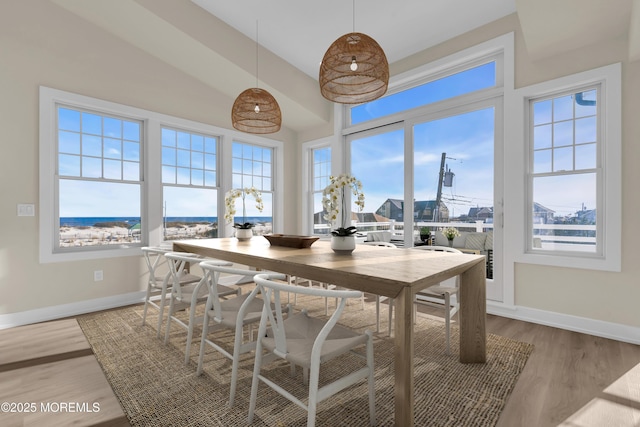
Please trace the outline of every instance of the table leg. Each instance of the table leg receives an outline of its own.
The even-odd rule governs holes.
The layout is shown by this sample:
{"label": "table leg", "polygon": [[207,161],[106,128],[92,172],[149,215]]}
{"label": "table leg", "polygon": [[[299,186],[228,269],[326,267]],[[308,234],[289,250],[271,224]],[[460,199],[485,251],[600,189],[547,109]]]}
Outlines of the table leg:
{"label": "table leg", "polygon": [[395,423],[396,427],[410,427],[414,425],[414,371],[413,358],[414,352],[413,317],[413,295],[410,288],[405,287],[400,293],[394,301],[396,309],[395,330]]}
{"label": "table leg", "polygon": [[460,331],[460,362],[465,363],[482,363],[486,362],[486,331],[485,327],[486,317],[486,282],[485,273],[486,269],[485,262],[481,262],[476,264],[461,275],[461,280],[459,293],[460,303],[459,317]]}

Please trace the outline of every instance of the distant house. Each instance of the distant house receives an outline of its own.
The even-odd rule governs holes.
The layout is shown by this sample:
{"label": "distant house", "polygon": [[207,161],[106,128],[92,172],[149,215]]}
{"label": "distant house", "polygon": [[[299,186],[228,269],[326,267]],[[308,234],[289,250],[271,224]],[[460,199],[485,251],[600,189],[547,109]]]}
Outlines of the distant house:
{"label": "distant house", "polygon": [[575,222],[576,222],[580,224],[596,224],[596,210],[594,209],[584,209],[577,212],[576,211],[576,215]]}
{"label": "distant house", "polygon": [[352,212],[351,219],[356,221],[359,223],[364,223],[385,222],[389,222],[390,219],[376,213],[368,212]]}
{"label": "distant house", "polygon": [[[360,223],[366,222],[370,223],[377,222],[390,222],[389,218],[370,212],[351,212],[351,220]],[[328,222],[324,217],[326,211],[322,210],[324,211],[314,213],[314,224],[327,224]]]}
{"label": "distant house", "polygon": [[[440,218],[433,218],[437,215],[435,199],[428,201],[414,201],[414,220],[419,221],[449,221],[449,211],[445,204],[441,202],[440,205]],[[404,203],[401,199],[388,199],[374,212],[378,215],[401,222],[403,221]]]}
{"label": "distant house", "polygon": [[554,224],[554,219],[555,211],[552,210],[534,201],[533,208],[533,224]]}
{"label": "distant house", "polygon": [[477,207],[473,208],[470,208],[467,217],[467,221],[475,221],[492,222],[493,216],[493,207]]}

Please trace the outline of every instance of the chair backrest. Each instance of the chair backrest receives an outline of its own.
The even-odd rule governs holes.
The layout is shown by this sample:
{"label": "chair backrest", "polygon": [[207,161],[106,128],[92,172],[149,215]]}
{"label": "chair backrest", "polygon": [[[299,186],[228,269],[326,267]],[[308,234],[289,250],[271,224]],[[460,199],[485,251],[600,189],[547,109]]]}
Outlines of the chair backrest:
{"label": "chair backrest", "polygon": [[[157,286],[156,280],[160,277],[156,275],[157,270],[160,266],[166,262],[164,256],[167,250],[160,247],[142,247],[141,249],[144,255],[145,261],[149,271],[149,281],[155,286]],[[166,280],[170,273],[168,270],[164,278]]]}
{"label": "chair backrest", "polygon": [[[257,271],[252,270],[233,268],[232,263],[218,260],[203,261],[199,265],[203,271],[208,284],[211,307],[214,311],[213,320],[218,323],[223,322],[223,313],[218,292],[218,286],[221,274],[228,274],[238,276],[238,282],[247,278],[253,279]],[[243,304],[238,311],[237,319],[244,319],[245,315],[245,311],[248,304]],[[252,291],[250,295],[245,301],[249,301],[255,297],[260,289],[256,286]]]}
{"label": "chair backrest", "polygon": [[202,262],[205,258],[202,256],[196,254],[184,252],[167,252],[165,257],[168,261],[171,277],[173,281],[172,285],[172,293],[176,295],[180,298],[182,298],[182,293],[180,283],[180,279],[187,274],[187,270],[188,264]]}
{"label": "chair backrest", "polygon": [[[349,298],[361,298],[363,292],[351,290],[340,290],[289,285],[286,281],[286,275],[276,273],[256,274],[253,278],[263,294],[266,301],[273,301],[273,310],[266,305],[263,311],[258,336],[265,336],[268,321],[273,332],[275,341],[275,354],[280,357],[285,358],[287,353],[287,348],[282,305],[280,292],[339,299],[336,309],[318,335],[312,347],[311,360],[319,360],[322,346],[332,329],[337,323]],[[284,281],[278,283],[274,280]]]}
{"label": "chair backrest", "polygon": [[364,245],[375,246],[392,248],[396,248],[398,247],[394,244],[389,242],[379,241],[366,241],[364,242],[360,243]]}
{"label": "chair backrest", "polygon": [[458,254],[464,253],[457,249],[450,247],[445,246],[429,245],[425,245],[423,246],[417,246],[412,248],[412,249],[423,250],[433,251],[446,252]]}

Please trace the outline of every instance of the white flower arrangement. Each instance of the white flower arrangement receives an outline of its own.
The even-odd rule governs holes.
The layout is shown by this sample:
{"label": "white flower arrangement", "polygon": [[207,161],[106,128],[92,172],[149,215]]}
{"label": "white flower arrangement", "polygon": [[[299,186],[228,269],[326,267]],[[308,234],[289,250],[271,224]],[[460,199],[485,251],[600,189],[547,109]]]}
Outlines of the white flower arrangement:
{"label": "white flower arrangement", "polygon": [[238,197],[242,197],[243,217],[243,224],[235,223],[233,228],[246,229],[250,229],[255,225],[245,221],[246,215],[245,199],[247,195],[252,195],[255,199],[256,203],[256,207],[259,212],[263,211],[262,193],[253,186],[249,188],[239,189],[232,189],[225,194],[225,213],[224,217],[227,223],[232,223],[236,214],[235,201]]}
{"label": "white flower arrangement", "polygon": [[448,240],[452,240],[456,237],[460,236],[460,233],[456,228],[452,227],[449,227],[442,229],[442,233]]}
{"label": "white flower arrangement", "polygon": [[341,227],[336,230],[332,231],[332,235],[343,236],[350,235],[356,233],[356,228],[352,226],[344,228],[348,223],[347,215],[348,211],[346,204],[347,200],[345,196],[345,192],[348,188],[357,199],[353,202],[361,212],[364,207],[364,194],[362,191],[362,183],[354,177],[348,174],[341,174],[336,177],[330,176],[330,182],[323,191],[323,195],[322,204],[327,213],[323,216],[330,224],[334,224],[341,215]]}

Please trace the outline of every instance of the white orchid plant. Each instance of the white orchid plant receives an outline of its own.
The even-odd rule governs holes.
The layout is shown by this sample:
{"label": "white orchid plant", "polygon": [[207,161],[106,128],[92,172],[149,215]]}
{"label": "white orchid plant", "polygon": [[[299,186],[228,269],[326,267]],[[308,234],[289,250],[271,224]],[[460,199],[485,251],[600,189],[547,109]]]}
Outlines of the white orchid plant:
{"label": "white orchid plant", "polygon": [[442,229],[442,233],[448,240],[452,240],[456,237],[460,236],[460,233],[457,228],[453,227],[449,227]]}
{"label": "white orchid plant", "polygon": [[236,211],[235,204],[235,200],[240,197],[242,198],[243,219],[243,223],[235,223],[232,227],[239,229],[250,229],[255,225],[246,221],[246,209],[245,200],[247,195],[251,195],[255,198],[256,204],[256,208],[259,212],[263,212],[263,201],[261,192],[252,186],[252,187],[240,189],[232,189],[225,194],[225,213],[224,218],[228,224],[234,222]]}
{"label": "white orchid plant", "polygon": [[361,212],[364,207],[364,194],[362,191],[362,183],[354,177],[349,174],[341,174],[336,177],[331,175],[329,178],[330,183],[323,191],[323,195],[322,204],[327,213],[323,216],[329,223],[334,224],[341,218],[341,226],[330,233],[335,236],[348,236],[356,233],[356,227],[353,226],[345,227],[348,223],[348,215],[346,191],[351,191],[355,198],[354,203]]}

